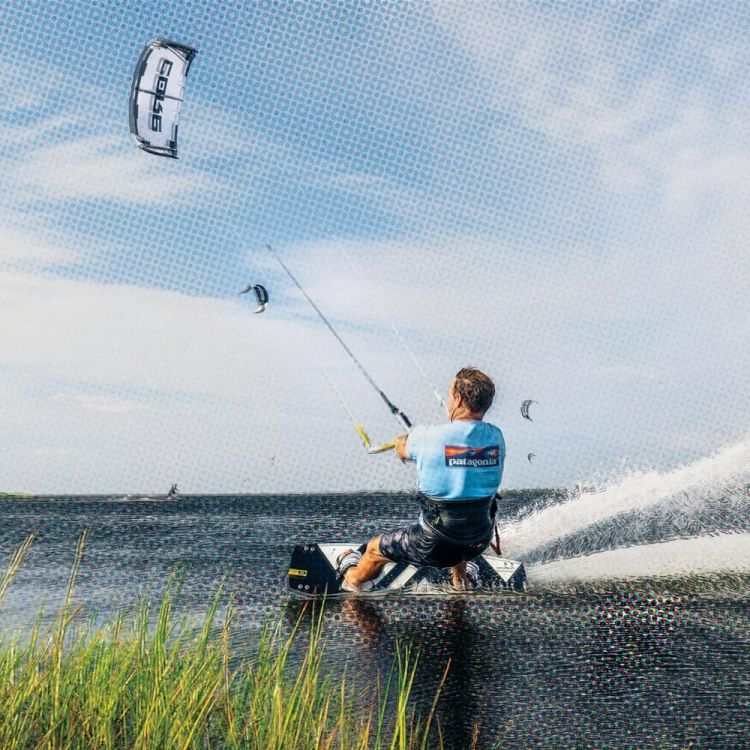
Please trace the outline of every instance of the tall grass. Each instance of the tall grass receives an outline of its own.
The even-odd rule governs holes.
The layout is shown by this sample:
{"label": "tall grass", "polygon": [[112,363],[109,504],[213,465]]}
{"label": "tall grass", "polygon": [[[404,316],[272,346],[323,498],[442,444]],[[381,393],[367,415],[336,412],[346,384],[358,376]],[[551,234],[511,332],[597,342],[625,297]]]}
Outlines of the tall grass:
{"label": "tall grass", "polygon": [[[209,605],[201,626],[197,629],[175,614],[174,587],[168,587],[156,612],[145,602],[131,619],[120,613],[104,625],[80,623],[79,612],[73,605],[74,581],[85,537],[81,538],[64,605],[51,628],[38,624],[24,637],[0,633],[0,746],[3,750],[144,749],[183,749],[344,750],[421,750],[441,743],[431,730],[435,703],[425,720],[419,719],[409,700],[416,669],[416,657],[403,648],[383,684],[376,684],[364,697],[345,675],[334,679],[323,667],[322,617],[315,616],[306,644],[301,643],[298,620],[290,636],[282,636],[280,625],[264,627],[255,654],[238,664],[230,650],[233,614],[231,606],[219,617],[219,593]],[[12,558],[0,582],[0,602],[30,546],[30,537]]]}

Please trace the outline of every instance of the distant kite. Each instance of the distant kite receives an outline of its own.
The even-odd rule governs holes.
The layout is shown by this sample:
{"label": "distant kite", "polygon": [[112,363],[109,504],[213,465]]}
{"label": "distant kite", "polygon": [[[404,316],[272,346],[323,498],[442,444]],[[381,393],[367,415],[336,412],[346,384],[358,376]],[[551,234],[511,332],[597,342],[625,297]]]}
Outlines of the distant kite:
{"label": "distant kite", "polygon": [[532,452],[527,455],[527,458],[530,464],[532,461],[532,459],[536,457],[536,454]]}
{"label": "distant kite", "polygon": [[264,311],[269,300],[269,296],[267,290],[261,284],[251,284],[238,294],[244,294],[252,291],[256,295],[258,306],[254,313],[261,313]]}
{"label": "distant kite", "polygon": [[530,421],[533,421],[529,413],[529,409],[531,405],[538,402],[531,400],[524,400],[521,406],[521,413],[524,418]]}
{"label": "distant kite", "polygon": [[130,130],[140,148],[152,154],[177,158],[177,138],[179,114],[183,99],[185,81],[191,62],[198,50],[188,46],[160,38],[149,43],[142,52],[137,62],[132,82],[129,105],[129,120]]}

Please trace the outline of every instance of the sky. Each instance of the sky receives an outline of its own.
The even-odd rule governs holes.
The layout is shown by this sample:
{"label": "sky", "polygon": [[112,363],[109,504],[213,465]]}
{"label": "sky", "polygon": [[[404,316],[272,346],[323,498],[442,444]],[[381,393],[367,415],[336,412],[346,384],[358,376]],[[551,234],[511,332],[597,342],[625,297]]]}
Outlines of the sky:
{"label": "sky", "polygon": [[[0,491],[43,493],[164,493],[174,481],[186,493],[291,492],[412,489],[415,471],[389,455],[367,456],[323,371],[327,372],[375,440],[387,440],[400,428],[267,251],[270,241],[386,393],[417,423],[443,421],[430,387],[390,327],[394,323],[430,379],[444,393],[457,369],[473,364],[493,376],[499,393],[488,417],[505,432],[508,451],[503,487],[572,486],[644,468],[670,470],[750,435],[750,304],[750,182],[749,7],[742,3],[448,3],[38,3],[0,2]],[[139,151],[129,133],[127,106],[133,68],[143,46],[159,36],[198,48],[188,77],[180,120],[179,161]],[[262,316],[239,291],[252,281],[263,281],[272,299]],[[519,414],[524,399],[534,399],[531,423]]]}

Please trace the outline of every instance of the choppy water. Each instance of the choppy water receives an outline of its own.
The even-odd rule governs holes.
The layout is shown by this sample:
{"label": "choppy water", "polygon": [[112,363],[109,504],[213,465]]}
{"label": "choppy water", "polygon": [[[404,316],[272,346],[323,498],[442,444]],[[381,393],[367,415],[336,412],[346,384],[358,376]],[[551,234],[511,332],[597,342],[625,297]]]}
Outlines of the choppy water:
{"label": "choppy water", "polygon": [[[748,748],[750,689],[750,556],[748,552],[750,499],[746,486],[712,480],[710,488],[694,481],[690,488],[647,493],[620,513],[601,513],[606,502],[617,503],[622,490],[614,486],[596,493],[537,491],[507,493],[502,512],[506,552],[529,561],[530,593],[489,598],[409,599],[328,603],[324,616],[329,663],[365,677],[388,671],[398,642],[420,649],[416,697],[427,710],[448,660],[451,665],[438,710],[448,747],[469,748],[475,724],[479,725],[479,747],[526,748]],[[261,621],[269,617],[295,621],[302,604],[288,599],[283,578],[292,546],[298,541],[362,540],[415,516],[417,500],[411,495],[360,494],[348,496],[188,497],[170,501],[130,498],[55,498],[0,501],[0,565],[31,531],[38,535],[27,560],[9,592],[2,615],[3,631],[32,622],[42,606],[52,614],[62,600],[80,532],[90,532],[75,594],[88,615],[105,615],[134,603],[137,594],[159,595],[175,569],[184,574],[183,604],[201,612],[221,581],[237,602],[240,639],[251,641]],[[587,522],[592,508],[600,509],[593,525]]]}

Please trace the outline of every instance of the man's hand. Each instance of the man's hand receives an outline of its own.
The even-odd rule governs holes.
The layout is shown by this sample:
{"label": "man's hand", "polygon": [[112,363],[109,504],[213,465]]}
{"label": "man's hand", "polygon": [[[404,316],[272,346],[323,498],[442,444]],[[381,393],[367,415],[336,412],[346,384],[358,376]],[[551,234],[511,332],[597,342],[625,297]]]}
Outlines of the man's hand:
{"label": "man's hand", "polygon": [[410,458],[406,446],[408,436],[407,434],[403,434],[398,436],[394,439],[394,449],[398,457],[403,461],[408,461]]}

